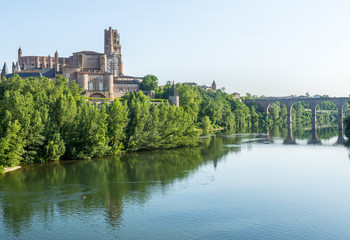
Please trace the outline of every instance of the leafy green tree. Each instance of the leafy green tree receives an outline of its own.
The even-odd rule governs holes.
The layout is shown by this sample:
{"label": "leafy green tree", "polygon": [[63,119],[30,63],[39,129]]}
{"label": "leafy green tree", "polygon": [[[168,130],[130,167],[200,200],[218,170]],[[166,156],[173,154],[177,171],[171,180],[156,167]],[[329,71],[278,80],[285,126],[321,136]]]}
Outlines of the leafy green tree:
{"label": "leafy green tree", "polygon": [[202,98],[200,93],[199,92],[198,88],[192,87],[185,83],[186,84],[177,84],[176,87],[178,91],[179,95],[180,102],[180,106],[183,107],[186,112],[191,116],[192,116],[192,119],[195,123],[197,120],[198,114],[200,110],[200,105],[202,101]]}
{"label": "leafy green tree", "polygon": [[122,103],[117,99],[109,106],[108,111],[108,115],[107,119],[108,127],[107,133],[109,142],[109,146],[111,147],[111,151],[112,155],[116,155],[123,147],[123,143],[122,143],[125,138],[125,130],[129,120],[128,117],[128,109],[126,103],[127,102]]}
{"label": "leafy green tree", "polygon": [[206,116],[202,118],[201,121],[201,126],[204,133],[207,133],[211,128],[211,122],[208,116]]}
{"label": "leafy green tree", "polygon": [[157,89],[158,87],[158,78],[156,76],[152,75],[146,75],[143,79],[140,85],[140,89],[144,91],[148,91]]}
{"label": "leafy green tree", "polygon": [[151,106],[150,99],[141,92],[137,93],[126,94],[124,98],[128,105],[129,112],[129,116],[128,116],[130,120],[126,129],[127,138],[125,139],[124,144],[129,150],[133,151],[145,149],[151,149],[155,148],[155,140],[157,137],[156,125],[157,119],[152,118],[157,116],[151,113],[153,109],[154,111],[154,106]]}
{"label": "leafy green tree", "polygon": [[22,158],[24,151],[24,144],[20,136],[21,127],[20,126],[17,120],[14,122],[9,122],[8,125],[6,132],[4,137],[0,138],[0,165],[7,166],[14,166],[19,164],[23,157]]}
{"label": "leafy green tree", "polygon": [[259,116],[256,112],[255,110],[255,106],[252,106],[251,109],[250,113],[251,115],[251,120],[252,126],[257,127],[258,127],[259,123]]}

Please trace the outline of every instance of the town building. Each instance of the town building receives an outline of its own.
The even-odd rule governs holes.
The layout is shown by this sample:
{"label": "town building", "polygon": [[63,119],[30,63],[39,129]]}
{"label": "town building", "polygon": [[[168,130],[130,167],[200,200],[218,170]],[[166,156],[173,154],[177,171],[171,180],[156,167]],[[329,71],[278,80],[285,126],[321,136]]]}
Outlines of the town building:
{"label": "town building", "polygon": [[0,77],[11,77],[16,74],[23,78],[32,77],[39,77],[43,76],[55,80],[56,75],[62,75],[72,81],[76,81],[79,86],[83,89],[87,97],[100,98],[114,98],[124,96],[126,92],[132,91],[136,92],[140,90],[141,77],[126,76],[123,72],[123,64],[121,51],[120,36],[118,31],[111,28],[104,30],[104,53],[100,53],[92,51],[82,51],[73,53],[71,57],[60,57],[56,49],[54,57],[34,56],[23,56],[21,46],[18,50],[18,61],[12,64],[12,75],[8,72],[6,62]]}
{"label": "town building", "polygon": [[239,93],[235,92],[231,94],[233,95],[233,97],[238,100],[241,100],[241,97]]}
{"label": "town building", "polygon": [[22,56],[22,51],[21,47],[19,47],[18,52],[18,60],[16,64],[13,63],[13,66],[17,66],[16,71],[21,71],[21,68],[23,71],[28,70],[37,69],[54,68],[57,73],[61,73],[62,72],[62,68],[68,64],[68,58],[59,57],[57,50],[56,51],[54,55],[54,57],[48,56]]}
{"label": "town building", "polygon": [[205,85],[199,86],[197,83],[193,82],[186,82],[186,84],[188,84],[190,86],[195,87],[199,87],[204,90],[207,91],[211,90],[215,91],[217,90],[215,80],[213,80],[213,82],[211,86],[207,86]]}

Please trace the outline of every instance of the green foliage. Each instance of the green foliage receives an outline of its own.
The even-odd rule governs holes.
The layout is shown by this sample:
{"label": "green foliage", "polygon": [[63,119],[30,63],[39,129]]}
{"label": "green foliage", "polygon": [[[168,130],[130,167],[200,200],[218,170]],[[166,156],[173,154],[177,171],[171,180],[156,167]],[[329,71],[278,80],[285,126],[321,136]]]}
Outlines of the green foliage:
{"label": "green foliage", "polygon": [[23,158],[24,149],[23,148],[25,144],[23,142],[20,135],[21,128],[18,122],[18,121],[13,122],[15,123],[9,122],[4,136],[0,140],[0,165],[8,166],[12,167],[13,166],[18,165]]}
{"label": "green foliage", "polygon": [[168,102],[168,100],[166,99],[150,99],[151,102]]}
{"label": "green foliage", "polygon": [[134,151],[141,150],[161,148],[173,148],[183,146],[194,145],[197,141],[197,135],[194,128],[194,123],[192,120],[192,116],[185,112],[183,108],[179,108],[162,103],[158,106],[150,103],[149,98],[141,92],[124,95],[127,102],[129,111],[129,118],[130,120],[126,128],[126,137],[124,144],[128,150]]}
{"label": "green foliage", "polygon": [[344,129],[345,127],[344,132],[345,136],[349,139],[350,139],[350,116],[347,116],[344,120]]}
{"label": "green foliage", "polygon": [[[124,149],[128,151],[144,150],[162,148],[175,148],[181,146],[193,145],[198,141],[192,116],[185,112],[183,108],[178,108],[168,105],[166,100],[159,99],[160,105],[153,104],[148,97],[141,92],[128,94],[121,101],[115,100],[109,105],[105,102],[100,106],[87,101],[85,97],[81,95],[82,91],[74,82],[69,82],[64,78],[60,77],[54,82],[46,78],[30,78],[23,80],[16,75],[10,79],[5,79],[0,84],[0,137],[0,166],[12,166],[25,163],[56,161],[62,158],[69,159],[86,159],[108,155],[115,155]],[[148,77],[154,80],[153,76]]]}
{"label": "green foliage", "polygon": [[158,88],[158,78],[156,76],[152,75],[146,75],[143,79],[140,85],[140,89],[144,91],[156,90],[154,89]]}
{"label": "green foliage", "polygon": [[107,121],[108,125],[107,134],[109,142],[109,146],[111,147],[111,153],[112,155],[116,155],[119,151],[123,149],[123,144],[122,142],[125,138],[125,129],[129,120],[128,115],[128,109],[126,103],[121,103],[117,98],[108,108],[108,114]]}
{"label": "green foliage", "polygon": [[200,105],[202,101],[202,98],[199,92],[198,88],[196,88],[192,87],[187,84],[177,84],[176,87],[178,91],[179,94],[180,104],[189,115],[192,116],[192,120],[196,123],[198,115],[200,109]]}
{"label": "green foliage", "polygon": [[[167,101],[171,87],[170,82],[162,88],[155,91],[158,99],[151,100],[141,92],[135,93],[128,93],[121,99],[115,100],[108,105],[106,101],[100,106],[87,101],[82,95],[82,91],[75,82],[69,82],[66,78],[60,77],[54,82],[46,78],[28,78],[24,80],[15,75],[12,79],[4,79],[0,84],[0,166],[13,166],[23,163],[29,163],[55,161],[62,159],[86,159],[108,155],[117,155],[121,150],[130,151],[176,148],[182,146],[194,146],[198,141],[198,134],[195,130],[196,126],[208,131],[212,128],[224,128],[236,132],[247,127],[263,127],[269,124],[282,124],[286,122],[287,109],[283,104],[277,103],[271,104],[268,119],[260,105],[252,104],[248,106],[222,90],[212,91],[205,91],[198,87],[192,87],[187,84],[176,84],[180,97],[180,107],[170,106]],[[307,104],[301,102],[294,105],[292,112],[295,122],[300,123],[310,121],[311,113]],[[325,109],[318,118],[320,123],[337,119],[334,115],[334,105],[325,103],[320,107]],[[151,75],[147,75],[144,81],[154,84],[152,88],[157,85],[157,78]],[[350,121],[348,116],[344,121],[346,126],[346,134],[350,135]]]}
{"label": "green foliage", "polygon": [[[191,118],[196,125],[202,128],[203,119],[209,118],[212,126],[233,130],[237,130],[251,125],[250,120],[250,112],[248,107],[242,102],[236,99],[231,95],[226,93],[221,90],[213,91],[207,91],[203,90],[199,87],[192,87],[185,83],[183,84],[177,84],[176,87],[178,91],[180,100],[180,105]],[[169,83],[156,91],[156,97],[166,99],[168,98],[171,87],[171,82],[167,82]]]}
{"label": "green foliage", "polygon": [[211,122],[208,116],[204,116],[206,117],[202,117],[201,122],[201,127],[204,133],[208,132],[211,128]]}

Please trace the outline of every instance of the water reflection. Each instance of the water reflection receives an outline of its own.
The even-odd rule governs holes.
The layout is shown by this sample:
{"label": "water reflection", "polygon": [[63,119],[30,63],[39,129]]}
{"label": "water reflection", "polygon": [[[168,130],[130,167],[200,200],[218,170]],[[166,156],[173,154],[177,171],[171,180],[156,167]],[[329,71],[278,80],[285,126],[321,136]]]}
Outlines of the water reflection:
{"label": "water reflection", "polygon": [[296,138],[298,140],[307,140],[307,144],[322,144],[322,140],[328,140],[332,138],[337,137],[336,144],[344,144],[346,141],[343,134],[342,130],[337,128],[337,126],[323,126],[317,127],[317,124],[315,124],[311,127],[305,127],[298,125],[294,124],[290,124],[286,127],[279,125],[274,125],[266,129],[267,136],[272,142],[274,138],[283,138],[283,144],[297,144]]}
{"label": "water reflection", "polygon": [[323,140],[335,137],[339,134],[337,127],[319,128],[314,132],[312,128],[306,129],[296,125],[286,128],[277,125],[269,128],[262,134],[260,129],[255,129],[256,134],[234,134],[227,132],[221,137],[208,137],[202,139],[202,145],[197,148],[184,148],[173,150],[148,152],[128,154],[118,158],[108,158],[85,161],[64,161],[59,163],[25,167],[21,170],[0,176],[0,239],[4,233],[6,238],[21,238],[25,239],[34,238],[31,234],[36,225],[45,223],[44,230],[53,228],[52,223],[72,221],[79,221],[88,226],[92,222],[96,222],[96,216],[103,216],[102,223],[111,231],[117,232],[123,224],[123,217],[127,208],[133,205],[141,206],[147,203],[155,193],[167,194],[175,184],[194,175],[198,169],[212,165],[216,168],[225,156],[233,152],[240,152],[243,144],[256,143],[268,144],[273,143],[274,138],[283,138],[286,144],[288,140],[295,145],[295,139],[304,139],[310,142],[313,138]]}
{"label": "water reflection", "polygon": [[214,137],[204,138],[201,148],[184,148],[176,150],[158,151],[128,154],[118,158],[108,158],[85,161],[70,161],[47,165],[26,167],[16,172],[10,173],[0,177],[0,212],[2,216],[0,224],[6,229],[10,236],[22,237],[23,231],[27,234],[33,227],[32,222],[49,223],[59,216],[68,216],[75,215],[80,221],[87,222],[92,221],[97,213],[104,212],[105,222],[113,229],[118,229],[123,221],[124,204],[143,204],[148,201],[154,191],[166,192],[175,182],[188,178],[192,174],[200,167],[207,164],[212,164],[216,167],[222,157],[233,151],[240,151],[240,137]]}

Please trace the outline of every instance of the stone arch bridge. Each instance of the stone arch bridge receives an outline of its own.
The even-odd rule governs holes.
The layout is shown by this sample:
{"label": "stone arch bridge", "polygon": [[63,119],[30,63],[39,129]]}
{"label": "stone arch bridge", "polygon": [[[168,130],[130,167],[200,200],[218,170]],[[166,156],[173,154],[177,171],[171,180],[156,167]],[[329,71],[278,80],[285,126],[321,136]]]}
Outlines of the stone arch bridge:
{"label": "stone arch bridge", "polygon": [[312,112],[312,128],[314,132],[315,137],[315,141],[317,141],[316,130],[317,126],[317,122],[316,111],[318,104],[325,101],[329,101],[335,103],[337,107],[338,111],[338,119],[337,117],[338,125],[338,132],[342,139],[343,123],[343,110],[344,106],[348,101],[350,97],[328,98],[286,98],[270,97],[272,98],[253,99],[249,99],[244,101],[248,104],[252,103],[256,103],[260,104],[263,108],[267,116],[270,105],[275,102],[279,102],[287,106],[287,122],[291,130],[292,118],[292,108],[295,103],[302,101],[310,105]]}

